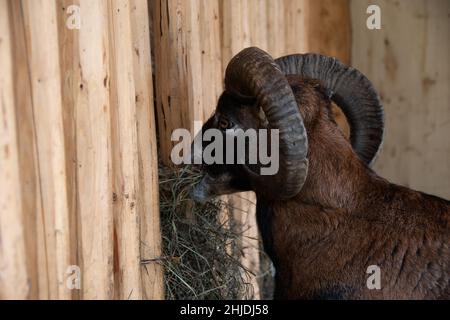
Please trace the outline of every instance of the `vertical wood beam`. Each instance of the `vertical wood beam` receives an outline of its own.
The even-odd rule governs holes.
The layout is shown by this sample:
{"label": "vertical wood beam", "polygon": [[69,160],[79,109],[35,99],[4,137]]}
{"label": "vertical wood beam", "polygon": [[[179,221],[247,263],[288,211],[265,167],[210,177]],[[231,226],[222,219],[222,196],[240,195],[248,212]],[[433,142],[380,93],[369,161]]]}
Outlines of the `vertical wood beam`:
{"label": "vertical wood beam", "polygon": [[12,36],[14,87],[14,94],[17,122],[18,152],[20,171],[20,180],[22,199],[24,234],[26,244],[27,270],[29,276],[30,290],[28,298],[33,299],[43,299],[48,298],[48,279],[45,241],[43,241],[44,229],[40,188],[36,139],[36,133],[33,116],[33,108],[31,90],[31,82],[28,65],[27,43],[22,6],[20,1],[9,1],[10,19]]}
{"label": "vertical wood beam", "polygon": [[187,128],[194,134],[194,121],[202,121],[207,119],[215,108],[218,97],[222,89],[222,81],[220,73],[221,63],[219,4],[217,0],[186,1],[174,0],[157,0],[149,3],[152,14],[154,39],[156,95],[156,108],[160,146],[160,155],[164,164],[173,165],[170,159],[170,155],[173,144],[170,139],[173,130],[179,128]]}
{"label": "vertical wood beam", "polygon": [[0,0],[0,122],[0,178],[0,215],[0,299],[27,299],[30,289],[26,263],[27,263],[22,212],[22,198],[19,169],[19,151],[16,124],[16,108],[14,96],[14,80],[13,69],[12,33],[10,27],[8,0]]}
{"label": "vertical wood beam", "polygon": [[[152,74],[152,67],[150,49],[149,21],[147,1],[143,0],[131,0],[131,21],[133,48],[133,66],[135,89],[138,152],[139,180],[138,207],[140,222],[140,244],[141,260],[150,261],[161,256],[161,234],[159,212],[158,156],[157,158],[156,129],[154,109]],[[142,290],[144,299],[164,299],[163,267],[157,261],[141,265]]]}
{"label": "vertical wood beam", "polygon": [[112,91],[113,123],[113,139],[114,151],[113,155],[114,167],[114,192],[117,196],[114,207],[115,221],[115,230],[117,250],[118,269],[116,269],[116,278],[119,288],[119,299],[142,299],[142,282],[140,268],[140,216],[137,205],[139,190],[139,167],[137,125],[136,94],[134,76],[134,64],[131,22],[131,3],[125,0],[111,0],[109,10],[111,47],[112,53],[112,79],[116,85],[115,90]]}
{"label": "vertical wood beam", "polygon": [[64,137],[60,71],[58,43],[57,16],[56,3],[47,1],[22,1],[29,44],[28,49],[33,105],[33,115],[36,126],[38,155],[45,231],[45,238],[48,266],[49,298],[70,299],[71,291],[66,287],[65,278],[65,273],[70,263],[70,241],[69,214],[67,202],[66,173],[66,162],[64,144]]}
{"label": "vertical wood beam", "polygon": [[103,1],[80,0],[80,10],[82,21],[81,29],[75,32],[77,36],[76,43],[77,50],[74,54],[74,61],[80,60],[73,68],[66,66],[72,74],[74,101],[76,128],[77,201],[79,261],[82,273],[81,299],[112,299],[114,286],[113,271],[113,222],[112,205],[113,201],[112,178],[112,155],[110,89],[109,80],[111,76],[108,31],[108,12],[107,3]]}

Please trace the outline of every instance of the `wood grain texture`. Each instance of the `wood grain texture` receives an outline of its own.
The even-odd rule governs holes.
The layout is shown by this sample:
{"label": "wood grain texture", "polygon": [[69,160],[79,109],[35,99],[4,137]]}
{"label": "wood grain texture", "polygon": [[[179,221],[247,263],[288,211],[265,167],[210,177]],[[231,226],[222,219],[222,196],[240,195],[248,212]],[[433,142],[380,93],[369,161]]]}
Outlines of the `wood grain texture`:
{"label": "wood grain texture", "polygon": [[24,299],[28,297],[30,288],[26,264],[26,244],[24,234],[24,229],[22,205],[22,192],[20,183],[19,162],[19,151],[16,124],[16,112],[14,96],[13,57],[12,33],[10,29],[9,10],[7,0],[0,0],[0,70],[2,70],[0,74],[0,177],[3,177],[0,181],[0,221],[0,299]]}
{"label": "wood grain texture", "polygon": [[[80,62],[79,47],[77,39],[78,33],[66,27],[66,23],[68,15],[64,14],[57,14],[57,17],[61,83],[61,91],[63,110],[64,143],[66,156],[66,173],[67,195],[69,219],[69,240],[70,250],[69,255],[70,265],[79,265],[79,261],[77,252],[78,248],[77,238],[78,234],[77,211],[77,146],[76,139],[77,135],[76,126],[76,110],[77,94],[79,90],[80,76],[79,68]],[[56,0],[57,8],[57,13],[65,13],[69,6],[80,3],[69,0]],[[72,299],[80,299],[80,290],[72,290]]]}
{"label": "wood grain texture", "polygon": [[204,121],[212,114],[222,87],[221,74],[217,72],[221,67],[221,59],[219,9],[219,2],[215,0],[189,1],[161,0],[150,2],[153,22],[155,66],[156,110],[160,143],[160,155],[163,162],[167,165],[172,165],[170,158],[170,153],[174,144],[171,140],[172,131],[177,128],[186,128],[194,134],[194,121]]}
{"label": "wood grain texture", "polygon": [[307,37],[308,51],[335,57],[344,63],[349,65],[351,52],[351,32],[350,9],[349,0],[323,0],[319,1],[308,1],[307,12],[307,27],[308,33]]}
{"label": "wood grain texture", "polygon": [[288,54],[286,50],[285,15],[285,1],[266,1],[267,29],[268,46],[267,50],[273,57],[277,58]]}
{"label": "wood grain texture", "polygon": [[[3,175],[11,193],[2,192],[1,238],[5,248],[0,247],[0,282],[5,274],[13,280],[0,286],[1,298],[78,299],[147,298],[163,299],[163,280],[161,266],[142,266],[141,261],[159,256],[161,238],[159,226],[155,121],[153,111],[149,27],[146,2],[142,0],[118,1],[11,1],[1,0],[2,26],[0,40],[2,109],[2,137],[0,150],[7,149],[7,158],[0,152]],[[67,7],[79,4],[82,24],[80,30],[67,28]],[[72,290],[67,286],[70,274],[66,271],[73,265],[81,267],[81,290]],[[3,207],[12,214],[3,215]]]}
{"label": "wood grain texture", "polygon": [[142,282],[140,270],[140,242],[139,214],[137,210],[136,203],[139,191],[138,151],[135,88],[133,73],[133,48],[131,38],[130,5],[129,1],[113,0],[110,4],[109,10],[111,49],[113,58],[111,78],[117,84],[112,92],[113,124],[113,131],[112,142],[114,146],[113,158],[114,164],[113,168],[114,174],[113,186],[114,192],[117,196],[114,206],[115,232],[116,257],[118,265],[115,271],[118,282],[119,292],[118,299],[142,299]]}
{"label": "wood grain texture", "polygon": [[[222,64],[224,69],[223,74],[231,58],[244,48],[251,46],[268,47],[267,36],[267,16],[259,17],[250,13],[255,12],[265,11],[265,3],[261,1],[232,1],[226,0],[221,2],[222,28]],[[260,247],[258,230],[256,222],[256,195],[252,192],[246,192],[227,196],[222,198],[228,203],[229,209],[227,213],[222,213],[230,216],[221,220],[231,219],[230,227],[233,228],[242,235],[240,241],[243,249],[241,263],[250,272],[248,282],[253,286],[253,296],[249,298],[260,299],[260,291],[257,277],[260,273],[259,256],[259,249]],[[263,26],[261,31],[258,25]]]}
{"label": "wood grain texture", "polygon": [[28,298],[35,299],[39,298],[43,299],[48,298],[48,279],[45,241],[43,241],[44,230],[41,195],[40,189],[35,125],[33,115],[31,88],[31,81],[28,66],[27,40],[24,25],[24,17],[21,2],[17,1],[10,1],[9,3],[13,50],[14,98],[17,121],[16,120],[19,152],[20,180],[22,195],[22,203],[24,230],[26,245],[27,268],[30,284],[30,292]]}
{"label": "wood grain texture", "polygon": [[113,297],[113,234],[112,193],[112,158],[110,88],[108,82],[110,75],[110,63],[108,21],[108,10],[106,2],[80,1],[80,9],[83,13],[82,28],[77,32],[77,43],[78,49],[74,54],[75,61],[79,60],[70,70],[72,77],[73,84],[72,88],[75,98],[73,107],[76,124],[76,135],[75,139],[76,147],[77,202],[79,263],[82,271],[82,286],[81,299],[109,299]]}
{"label": "wood grain texture", "polygon": [[287,54],[304,53],[309,52],[308,41],[308,34],[309,30],[308,23],[308,12],[310,0],[284,0],[284,11],[285,23],[284,27],[285,37],[285,53]]}
{"label": "wood grain texture", "polygon": [[[139,183],[139,189],[137,205],[140,222],[140,259],[148,261],[161,256],[161,235],[159,213],[158,165],[156,138],[156,129],[154,109],[152,74],[150,47],[149,20],[147,2],[143,0],[132,0],[131,5],[131,22],[133,49],[133,70],[134,74],[138,149]],[[143,299],[164,299],[163,268],[159,263],[153,262],[141,265],[142,295]]]}
{"label": "wood grain texture", "polygon": [[[450,68],[449,64],[450,44],[448,40],[450,36],[450,2],[443,0],[434,0],[428,1],[415,0],[411,1],[351,1],[351,8],[353,33],[352,64],[366,74],[380,94],[385,108],[386,126],[385,142],[379,158],[375,164],[375,170],[381,175],[396,183],[450,199],[450,145],[447,140],[450,135],[450,93],[448,89],[450,80]],[[366,8],[372,3],[380,6],[382,26],[381,30],[367,30],[366,25]]]}
{"label": "wood grain texture", "polygon": [[187,65],[187,33],[182,31],[186,29],[189,9],[189,2],[169,0],[159,0],[150,3],[150,7],[153,17],[155,66],[156,110],[160,143],[160,155],[163,162],[167,165],[171,165],[170,154],[173,144],[170,139],[173,128],[189,128],[189,115]]}
{"label": "wood grain texture", "polygon": [[67,199],[63,120],[61,89],[61,80],[59,70],[59,58],[56,3],[47,1],[23,1],[23,6],[26,28],[29,39],[28,49],[33,105],[33,115],[36,126],[36,132],[40,177],[45,232],[44,236],[45,240],[48,265],[49,298],[69,299],[72,295],[65,282],[65,273],[70,263],[70,240],[69,215]]}

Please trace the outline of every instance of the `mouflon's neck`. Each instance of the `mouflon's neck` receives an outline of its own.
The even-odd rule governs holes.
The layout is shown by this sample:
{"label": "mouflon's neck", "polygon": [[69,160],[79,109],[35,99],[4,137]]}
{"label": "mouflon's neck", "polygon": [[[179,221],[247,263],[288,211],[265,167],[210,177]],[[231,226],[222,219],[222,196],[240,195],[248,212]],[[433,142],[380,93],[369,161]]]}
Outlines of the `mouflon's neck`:
{"label": "mouflon's neck", "polygon": [[309,143],[309,170],[307,178],[301,192],[294,200],[309,204],[321,206],[327,208],[331,208],[352,210],[362,206],[370,201],[369,195],[377,191],[379,186],[383,185],[388,182],[377,176],[370,168],[359,159],[358,155],[354,152],[350,143],[345,137],[337,125],[326,121],[319,121],[314,128],[314,132],[308,133]]}

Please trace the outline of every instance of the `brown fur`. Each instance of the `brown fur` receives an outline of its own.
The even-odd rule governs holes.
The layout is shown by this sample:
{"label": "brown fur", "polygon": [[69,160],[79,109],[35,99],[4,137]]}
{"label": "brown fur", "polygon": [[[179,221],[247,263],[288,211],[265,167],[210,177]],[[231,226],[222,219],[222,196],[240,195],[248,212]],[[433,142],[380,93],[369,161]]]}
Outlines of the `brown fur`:
{"label": "brown fur", "polygon": [[[268,219],[259,224],[270,223],[267,228],[269,235],[263,233],[263,237],[269,238],[269,249],[277,271],[275,297],[293,299],[323,298],[338,299],[423,299],[450,298],[450,203],[445,200],[392,184],[377,175],[360,160],[332,118],[330,102],[316,81],[288,77],[296,98],[307,129],[309,142],[309,173],[301,192],[291,200],[268,203]],[[378,265],[381,270],[381,290],[369,290],[365,284],[369,276],[366,272],[368,265]]]}
{"label": "brown fur", "polygon": [[[358,157],[334,120],[330,100],[318,81],[294,76],[287,76],[294,93],[308,134],[309,146],[308,152],[309,170],[306,181],[299,194],[288,200],[269,200],[272,186],[252,186],[252,181],[240,165],[204,165],[205,177],[194,195],[200,200],[210,196],[257,189],[257,218],[265,249],[273,261],[276,269],[276,283],[275,298],[300,299],[441,299],[450,298],[450,202],[393,184],[378,176]],[[249,103],[243,104],[224,93],[220,99],[215,113],[202,128],[218,128],[219,119],[228,119],[231,126],[243,129],[254,128],[267,128],[268,124],[259,106]],[[368,289],[366,284],[369,276],[366,272],[369,265],[377,265],[381,270],[381,290]]]}

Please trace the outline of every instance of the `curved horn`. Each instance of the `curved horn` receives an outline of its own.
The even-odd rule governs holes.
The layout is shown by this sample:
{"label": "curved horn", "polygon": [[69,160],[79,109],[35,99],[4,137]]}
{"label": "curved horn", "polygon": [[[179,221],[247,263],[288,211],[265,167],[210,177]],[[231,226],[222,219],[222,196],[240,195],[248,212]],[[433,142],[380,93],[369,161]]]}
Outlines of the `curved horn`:
{"label": "curved horn", "polygon": [[295,98],[286,78],[271,56],[262,50],[254,47],[250,47],[243,50],[232,58],[226,69],[225,80],[225,90],[235,96],[238,95],[250,97],[255,97],[256,101],[262,108],[266,115],[270,128],[279,129],[279,172],[274,175],[258,175],[247,169],[254,187],[258,191],[263,192],[269,185],[271,193],[265,195],[285,199],[296,195],[301,189],[306,179],[308,164],[307,155],[308,147],[306,131]]}
{"label": "curved horn", "polygon": [[319,80],[325,88],[330,94],[331,99],[342,109],[349,122],[351,131],[350,136],[351,143],[353,148],[360,158],[368,165],[372,164],[380,149],[383,140],[384,128],[384,117],[383,108],[377,93],[369,80],[360,72],[353,68],[346,66],[337,59],[316,54],[295,54],[282,57],[275,60],[285,74],[296,74]]}

